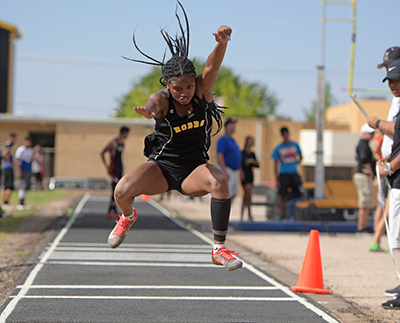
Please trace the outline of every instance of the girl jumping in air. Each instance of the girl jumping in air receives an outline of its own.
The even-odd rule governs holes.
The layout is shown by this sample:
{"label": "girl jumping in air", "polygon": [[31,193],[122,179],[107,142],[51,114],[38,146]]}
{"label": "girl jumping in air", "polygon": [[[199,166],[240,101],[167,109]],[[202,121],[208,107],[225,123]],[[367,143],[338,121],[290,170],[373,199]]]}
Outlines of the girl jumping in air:
{"label": "girl jumping in air", "polygon": [[207,60],[206,66],[202,74],[196,75],[194,64],[188,57],[189,41],[189,24],[183,6],[177,1],[185,16],[186,30],[183,29],[179,16],[176,12],[181,34],[173,38],[164,30],[160,30],[172,56],[167,62],[156,60],[145,54],[138,48],[134,35],[133,42],[135,47],[148,61],[129,59],[135,62],[161,66],[163,76],[160,81],[164,88],[148,97],[145,106],[134,108],[137,113],[149,119],[154,117],[156,130],[145,138],[145,154],[148,160],[128,172],[118,183],[115,190],[115,199],[123,213],[109,236],[108,241],[111,248],[117,248],[123,241],[128,231],[137,218],[137,214],[133,205],[135,197],[142,194],[149,195],[159,194],[171,190],[176,190],[185,195],[195,197],[211,194],[211,216],[214,239],[214,247],[212,251],[213,264],[225,266],[229,271],[242,268],[242,262],[231,255],[239,254],[225,248],[231,204],[227,179],[222,171],[217,167],[208,163],[209,157],[207,153],[211,142],[211,134],[214,118],[218,126],[217,132],[222,128],[221,110],[213,100],[212,86],[216,83],[220,67],[223,60],[232,31],[229,26],[220,26],[214,36],[217,43]]}

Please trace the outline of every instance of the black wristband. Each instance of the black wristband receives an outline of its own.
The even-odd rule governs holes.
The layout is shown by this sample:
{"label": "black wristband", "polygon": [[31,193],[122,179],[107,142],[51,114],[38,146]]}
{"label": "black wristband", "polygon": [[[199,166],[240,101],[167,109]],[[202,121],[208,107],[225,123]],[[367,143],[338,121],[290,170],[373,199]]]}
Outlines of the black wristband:
{"label": "black wristband", "polygon": [[377,130],[378,128],[379,130],[379,125],[381,120],[379,118],[375,124]]}

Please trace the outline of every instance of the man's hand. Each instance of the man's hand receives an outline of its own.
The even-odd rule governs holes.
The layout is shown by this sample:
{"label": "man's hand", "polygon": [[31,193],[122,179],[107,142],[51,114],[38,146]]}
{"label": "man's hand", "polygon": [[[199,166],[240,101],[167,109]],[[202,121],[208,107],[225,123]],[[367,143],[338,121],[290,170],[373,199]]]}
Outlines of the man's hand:
{"label": "man's hand", "polygon": [[382,165],[383,164],[379,164],[379,174],[381,178],[383,178],[389,175],[385,170],[384,168],[384,164]]}
{"label": "man's hand", "polygon": [[376,122],[380,119],[376,116],[368,116],[367,118],[367,122],[370,127],[374,129],[376,129]]}

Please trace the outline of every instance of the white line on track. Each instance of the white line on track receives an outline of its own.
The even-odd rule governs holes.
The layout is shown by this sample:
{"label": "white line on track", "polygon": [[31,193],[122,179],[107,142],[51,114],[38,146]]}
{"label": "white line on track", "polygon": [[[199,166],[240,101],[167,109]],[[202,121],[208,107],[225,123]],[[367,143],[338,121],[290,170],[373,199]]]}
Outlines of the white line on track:
{"label": "white line on track", "polygon": [[96,262],[92,261],[92,262],[56,261],[48,261],[44,262],[39,262],[39,264],[46,265],[73,265],[96,266],[127,266],[150,267],[197,267],[219,269],[223,269],[227,270],[222,266],[217,266],[209,262],[207,263],[195,263],[191,264],[181,263],[172,263],[150,262],[100,262],[102,261]]}
{"label": "white line on track", "polygon": [[59,252],[55,251],[50,257],[49,260],[84,260],[91,261],[89,260],[112,261],[145,261],[168,262],[188,262],[195,263],[199,262],[204,263],[210,263],[211,259],[211,254],[191,254],[181,253],[177,254],[159,253],[124,253],[102,252]]}
{"label": "white line on track", "polygon": [[[175,290],[173,289],[184,290],[278,290],[278,287],[270,286],[208,286],[198,285],[194,286],[178,285],[32,285],[29,289],[130,289],[144,289]],[[16,287],[19,288],[23,288],[23,284]]]}
{"label": "white line on track", "polygon": [[37,264],[34,268],[30,273],[25,282],[22,289],[20,291],[12,300],[7,306],[0,316],[0,323],[6,322],[7,317],[11,314],[18,302],[25,296],[37,275],[42,268],[43,267],[43,263],[47,261],[47,260],[68,231],[81,211],[83,207],[90,197],[90,194],[86,193],[80,201],[77,206],[72,216],[69,220],[64,228],[62,229],[53,242],[52,245],[42,258],[42,262]]}
{"label": "white line on track", "polygon": [[[220,301],[264,301],[262,302],[271,301],[295,301],[295,299],[287,297],[288,298],[280,297],[282,298],[266,297],[199,297],[195,296],[191,297],[187,297],[159,296],[44,296],[46,295],[41,296],[24,296],[24,298],[33,299],[85,299],[90,300],[97,299],[120,300],[182,300],[197,301],[201,300]],[[11,296],[12,299],[14,296]]]}
{"label": "white line on track", "polygon": [[[201,249],[210,250],[210,244],[205,245],[183,244],[150,244],[130,243],[125,243],[119,247],[115,251],[117,250],[133,248],[140,248],[149,249],[154,248],[161,249],[165,248],[166,249]],[[76,242],[78,243],[68,242],[61,242],[58,246],[62,247],[66,246],[95,247],[103,247],[108,244],[102,243],[82,243]],[[109,247],[107,248],[112,250]]]}
{"label": "white line on track", "polygon": [[157,253],[157,252],[165,254],[166,253],[177,253],[181,254],[185,253],[190,254],[196,253],[197,254],[206,254],[211,256],[211,250],[209,247],[207,250],[195,249],[180,249],[154,248],[156,247],[150,248],[134,248],[116,249],[114,250],[109,247],[100,248],[92,247],[57,247],[55,252],[65,252],[70,251],[87,252],[92,251],[96,252],[105,251],[103,252],[124,253],[130,253],[134,252],[145,253],[151,252],[152,253]]}

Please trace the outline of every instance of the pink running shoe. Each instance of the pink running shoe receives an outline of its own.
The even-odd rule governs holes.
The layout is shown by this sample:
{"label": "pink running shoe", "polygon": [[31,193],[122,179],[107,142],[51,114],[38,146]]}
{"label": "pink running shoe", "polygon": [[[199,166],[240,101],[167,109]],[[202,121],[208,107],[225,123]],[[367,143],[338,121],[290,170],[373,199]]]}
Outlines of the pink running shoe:
{"label": "pink running shoe", "polygon": [[232,256],[233,255],[231,254],[236,255],[240,254],[232,250],[229,250],[224,247],[217,249],[216,253],[213,249],[212,254],[212,260],[215,265],[224,265],[227,270],[232,271],[241,268],[243,265],[243,263]]}
{"label": "pink running shoe", "polygon": [[120,246],[123,242],[125,238],[127,233],[137,218],[137,213],[135,208],[133,208],[134,216],[134,218],[130,221],[126,220],[121,214],[119,220],[115,222],[117,223],[111,232],[108,238],[108,244],[109,244],[111,248],[116,248]]}

